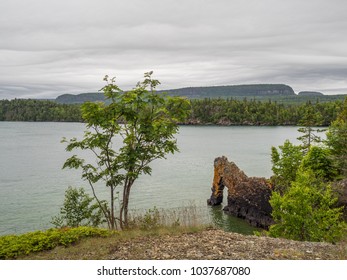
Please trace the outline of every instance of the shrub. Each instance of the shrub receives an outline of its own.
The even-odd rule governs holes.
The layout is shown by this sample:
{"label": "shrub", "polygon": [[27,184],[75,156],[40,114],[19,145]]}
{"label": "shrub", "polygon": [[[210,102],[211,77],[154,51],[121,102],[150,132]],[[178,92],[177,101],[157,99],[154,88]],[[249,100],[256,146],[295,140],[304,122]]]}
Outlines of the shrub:
{"label": "shrub", "polygon": [[28,255],[29,253],[43,251],[52,249],[59,245],[68,246],[78,241],[83,238],[90,237],[104,237],[108,236],[112,233],[105,229],[101,229],[90,227],[80,227],[76,228],[50,229],[46,231],[39,231],[31,232],[20,235],[9,235],[0,237],[0,259],[15,259],[22,255]]}
{"label": "shrub", "polygon": [[155,207],[153,209],[149,209],[142,215],[138,215],[130,218],[131,222],[130,223],[130,227],[134,228],[138,228],[144,230],[148,230],[157,228],[162,225],[161,224],[161,219],[159,210]]}
{"label": "shrub", "polygon": [[65,198],[63,206],[60,210],[60,214],[56,216],[52,217],[51,223],[56,227],[67,227],[90,226],[96,227],[105,222],[102,211],[97,203],[92,203],[94,199],[87,194],[85,192],[83,188],[76,189],[76,188],[69,187],[65,193]]}
{"label": "shrub", "polygon": [[288,191],[282,196],[277,192],[273,192],[270,202],[273,209],[272,215],[275,222],[269,229],[269,235],[273,237],[282,237],[302,241],[319,241],[336,242],[340,240],[346,232],[346,225],[342,218],[342,208],[335,208],[336,200],[332,195],[331,187],[323,183],[313,175],[312,171],[304,171],[300,170],[297,175],[297,179],[292,184]]}

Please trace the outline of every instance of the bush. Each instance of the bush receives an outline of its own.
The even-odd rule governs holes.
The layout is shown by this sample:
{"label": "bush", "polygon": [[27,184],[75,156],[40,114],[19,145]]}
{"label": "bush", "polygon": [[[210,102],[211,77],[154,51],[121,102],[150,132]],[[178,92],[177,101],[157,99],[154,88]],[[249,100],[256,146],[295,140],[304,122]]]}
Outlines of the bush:
{"label": "bush", "polygon": [[52,249],[60,245],[67,246],[76,242],[83,238],[90,237],[104,237],[108,236],[112,233],[105,229],[101,229],[89,227],[80,227],[76,228],[50,229],[46,231],[38,231],[27,233],[20,235],[9,235],[0,237],[0,259],[15,259],[22,255],[28,255],[29,253],[43,251]]}
{"label": "bush", "polygon": [[92,204],[94,198],[92,198],[87,194],[85,192],[83,188],[76,189],[76,188],[69,187],[65,193],[65,198],[63,206],[60,210],[60,214],[56,216],[52,217],[51,223],[56,227],[67,227],[90,226],[96,227],[105,222],[102,211],[97,203]]}
{"label": "bush", "polygon": [[323,183],[313,175],[312,171],[304,171],[300,170],[297,175],[297,179],[292,184],[288,191],[282,196],[277,192],[273,192],[270,202],[273,209],[272,215],[275,222],[269,229],[269,235],[273,237],[282,237],[302,241],[319,241],[336,242],[340,240],[346,232],[346,225],[343,220],[342,215],[342,208],[334,208],[336,204],[336,200],[332,195],[331,187]]}
{"label": "bush", "polygon": [[138,228],[142,230],[148,230],[157,228],[161,226],[161,219],[159,210],[155,207],[153,209],[149,209],[143,214],[145,215],[139,215],[135,216],[130,219],[131,221],[129,226],[132,228]]}

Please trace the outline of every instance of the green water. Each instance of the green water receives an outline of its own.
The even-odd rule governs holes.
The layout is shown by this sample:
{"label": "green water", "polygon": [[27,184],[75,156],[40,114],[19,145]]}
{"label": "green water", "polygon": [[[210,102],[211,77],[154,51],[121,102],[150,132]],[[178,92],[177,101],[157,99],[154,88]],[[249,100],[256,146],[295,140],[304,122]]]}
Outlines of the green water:
{"label": "green water", "polygon": [[226,231],[228,231],[240,233],[250,235],[252,235],[257,229],[251,226],[244,220],[235,217],[225,213],[222,211],[223,207],[224,206],[219,205],[219,206],[210,207],[210,218],[211,220],[213,225]]}
{"label": "green water", "polygon": [[[153,170],[152,175],[141,177],[132,188],[130,207],[134,209],[149,209],[154,207],[167,209],[181,207],[185,205],[194,205],[201,210],[203,216],[207,215],[214,223],[225,229],[245,233],[251,233],[254,229],[242,220],[223,214],[222,209],[206,207],[206,200],[210,197],[213,172],[213,162],[216,157],[224,155],[234,162],[250,176],[260,176],[269,177],[271,173],[271,146],[277,146],[283,143],[286,138],[294,141],[298,135],[296,127],[252,127],[182,126],[177,137],[180,153],[168,156],[168,160],[159,160],[152,163]],[[0,235],[30,231],[49,228],[51,217],[57,214],[63,202],[65,190],[70,186],[78,187],[83,186],[89,192],[89,185],[81,180],[79,170],[62,170],[63,162],[72,154],[66,153],[64,144],[59,143],[63,137],[79,137],[83,135],[84,125],[80,123],[40,123],[0,122]],[[102,199],[108,197],[107,188],[98,185],[97,190]],[[89,154],[83,154],[87,158],[91,158]]]}

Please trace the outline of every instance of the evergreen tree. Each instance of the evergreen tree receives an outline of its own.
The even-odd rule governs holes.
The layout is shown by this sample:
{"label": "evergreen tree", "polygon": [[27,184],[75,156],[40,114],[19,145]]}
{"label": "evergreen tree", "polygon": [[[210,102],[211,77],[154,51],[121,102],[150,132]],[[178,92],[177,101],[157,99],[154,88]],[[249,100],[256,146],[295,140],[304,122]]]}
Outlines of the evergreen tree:
{"label": "evergreen tree", "polygon": [[325,147],[316,146],[312,146],[308,153],[303,159],[300,168],[303,170],[307,171],[309,170],[313,172],[317,178],[319,178],[323,181],[327,182],[332,181],[336,178],[338,172],[335,166],[334,167],[334,162],[331,156],[331,153],[329,149]]}
{"label": "evergreen tree", "polygon": [[317,132],[321,132],[324,130],[316,129],[315,130],[314,126],[320,126],[323,122],[323,118],[319,111],[316,111],[310,101],[306,105],[303,115],[298,124],[304,127],[302,127],[297,130],[302,133],[303,133],[303,135],[297,138],[302,142],[302,147],[304,152],[307,153],[309,150],[312,144],[315,143],[321,142],[321,138],[317,135]]}
{"label": "evergreen tree", "polygon": [[346,177],[347,175],[347,97],[346,97],[341,111],[336,120],[332,123],[327,132],[327,136],[326,145],[330,148],[332,156],[335,162],[341,176]]}

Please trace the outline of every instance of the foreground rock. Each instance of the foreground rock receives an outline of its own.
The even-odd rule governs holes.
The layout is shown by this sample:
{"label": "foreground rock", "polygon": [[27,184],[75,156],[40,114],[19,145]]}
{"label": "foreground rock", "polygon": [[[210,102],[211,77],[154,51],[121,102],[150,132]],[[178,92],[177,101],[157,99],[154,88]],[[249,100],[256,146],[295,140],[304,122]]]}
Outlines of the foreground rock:
{"label": "foreground rock", "polygon": [[212,193],[210,199],[207,200],[208,204],[213,206],[222,204],[223,198],[223,191],[225,186],[228,191],[227,205],[223,210],[237,217],[245,219],[252,225],[257,227],[268,228],[273,222],[271,215],[272,209],[269,200],[272,192],[271,185],[267,182],[265,178],[248,177],[243,171],[238,168],[234,162],[229,162],[227,158],[223,156],[215,159],[214,164],[214,175],[212,187]]}

